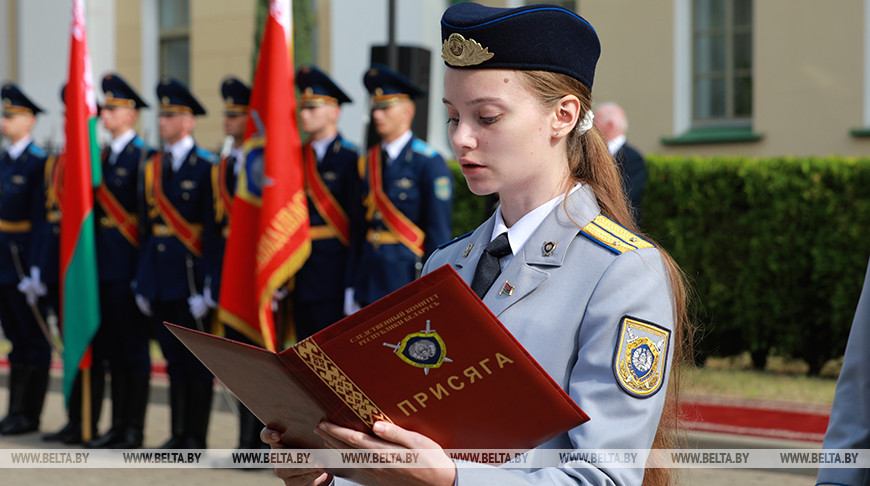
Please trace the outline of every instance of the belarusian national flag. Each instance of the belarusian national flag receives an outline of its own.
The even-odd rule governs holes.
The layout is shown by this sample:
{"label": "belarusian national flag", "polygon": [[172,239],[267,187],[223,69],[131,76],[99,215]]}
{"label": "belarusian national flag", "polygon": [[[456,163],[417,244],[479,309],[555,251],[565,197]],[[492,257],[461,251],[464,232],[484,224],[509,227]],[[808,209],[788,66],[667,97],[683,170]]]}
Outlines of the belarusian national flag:
{"label": "belarusian national flag", "polygon": [[249,105],[250,116],[245,134],[245,161],[239,179],[230,219],[230,232],[226,245],[221,282],[219,319],[269,349],[275,350],[277,346],[271,303],[274,292],[295,274],[309,256],[311,248],[307,203],[302,168],[302,153],[296,118],[291,19],[291,4],[289,0],[272,0],[265,27]]}
{"label": "belarusian national flag", "polygon": [[64,363],[63,388],[68,401],[77,370],[90,366],[89,347],[100,321],[97,265],[95,246],[93,205],[93,192],[100,179],[99,155],[96,145],[96,103],[87,44],[83,0],[73,0],[69,76],[65,91],[65,145],[63,173],[63,190],[59,200],[62,213],[60,243],[60,288],[64,346],[63,359]]}

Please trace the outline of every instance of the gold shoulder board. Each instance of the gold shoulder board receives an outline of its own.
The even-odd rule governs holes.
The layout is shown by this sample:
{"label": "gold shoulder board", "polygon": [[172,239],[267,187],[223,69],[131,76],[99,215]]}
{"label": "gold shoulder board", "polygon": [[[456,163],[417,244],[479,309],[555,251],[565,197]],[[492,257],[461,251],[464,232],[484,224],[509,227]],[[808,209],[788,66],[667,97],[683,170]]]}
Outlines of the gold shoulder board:
{"label": "gold shoulder board", "polygon": [[598,215],[594,220],[581,229],[582,234],[612,251],[618,254],[642,248],[652,248],[655,246],[603,215]]}

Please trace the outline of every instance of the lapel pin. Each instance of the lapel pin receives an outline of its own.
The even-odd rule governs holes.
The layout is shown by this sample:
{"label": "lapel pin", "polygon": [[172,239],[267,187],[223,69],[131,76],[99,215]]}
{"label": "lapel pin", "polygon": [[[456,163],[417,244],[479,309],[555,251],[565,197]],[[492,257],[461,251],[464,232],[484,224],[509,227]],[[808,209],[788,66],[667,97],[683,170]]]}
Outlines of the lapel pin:
{"label": "lapel pin", "polygon": [[464,258],[468,256],[474,245],[474,243],[469,243],[466,247],[463,252],[463,256]]}
{"label": "lapel pin", "polygon": [[543,256],[550,256],[554,250],[556,246],[557,242],[548,241],[543,244]]}
{"label": "lapel pin", "polygon": [[502,288],[499,293],[499,295],[506,295],[511,296],[514,290],[514,287],[507,281],[506,280]]}

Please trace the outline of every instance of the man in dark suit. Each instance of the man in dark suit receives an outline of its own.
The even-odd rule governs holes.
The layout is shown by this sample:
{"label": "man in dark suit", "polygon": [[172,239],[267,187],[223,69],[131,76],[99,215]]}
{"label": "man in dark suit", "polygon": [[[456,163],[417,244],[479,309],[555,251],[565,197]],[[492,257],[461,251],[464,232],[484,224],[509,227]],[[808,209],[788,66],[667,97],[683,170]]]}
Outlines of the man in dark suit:
{"label": "man in dark suit", "polygon": [[352,101],[325,73],[313,66],[302,66],[296,74],[296,83],[300,90],[300,117],[302,130],[310,136],[303,147],[303,160],[308,198],[312,243],[311,255],[297,274],[293,294],[294,321],[297,338],[301,340],[343,318],[342,310],[345,289],[348,284],[348,257],[350,234],[350,220],[354,208],[352,202],[358,195],[356,183],[358,179],[358,149],[338,132],[337,126],[342,104]]}
{"label": "man in dark suit", "polygon": [[166,76],[156,88],[160,105],[159,128],[165,147],[145,165],[142,179],[145,213],[139,217],[145,225],[136,282],[136,301],[143,313],[152,317],[153,329],[166,360],[170,383],[171,437],[162,447],[170,449],[183,448],[197,449],[205,447],[213,393],[213,375],[163,326],[163,321],[206,331],[208,308],[204,301],[203,293],[207,262],[203,255],[210,255],[219,235],[216,230],[211,169],[217,161],[213,155],[197,146],[191,134],[195,125],[195,116],[205,115],[205,109],[183,84]]}
{"label": "man in dark suit", "polygon": [[141,230],[137,215],[138,207],[138,186],[141,169],[154,152],[134,131],[139,109],[149,107],[128,83],[117,74],[111,73],[103,76],[102,85],[106,100],[100,114],[103,125],[112,135],[112,140],[102,153],[102,182],[95,195],[96,238],[100,287],[101,323],[93,344],[95,358],[107,360],[111,374],[112,421],[110,430],[106,434],[87,443],[87,447],[129,449],[141,447],[149,392],[150,365],[148,321],[137,308],[131,286],[136,274]]}
{"label": "man in dark suit", "polygon": [[594,125],[602,134],[607,142],[610,153],[613,155],[620,170],[623,188],[628,197],[635,222],[640,226],[641,218],[641,207],[645,185],[647,180],[647,168],[642,154],[627,142],[628,121],[624,110],[615,103],[610,102],[600,105],[594,112]]}
{"label": "man in dark suit", "polygon": [[[13,345],[8,357],[10,365],[8,414],[0,421],[0,435],[16,435],[37,430],[48,384],[51,350],[44,328],[42,330],[33,310],[39,308],[44,317],[44,309],[38,302],[38,298],[46,294],[32,248],[35,244],[35,230],[45,219],[44,171],[47,154],[34,144],[30,133],[35,125],[36,115],[43,112],[13,83],[5,83],[0,91],[3,101],[2,134],[11,144],[0,156],[0,322],[3,332]],[[30,269],[30,275],[24,275]]]}
{"label": "man in dark suit", "polygon": [[364,74],[364,83],[371,96],[371,120],[381,141],[369,149],[360,166],[361,192],[364,206],[359,220],[351,222],[354,243],[352,250],[352,296],[346,296],[345,311],[351,311],[356,305],[365,306],[409,283],[418,276],[427,257],[441,244],[451,238],[452,177],[441,154],[410,130],[416,112],[414,99],[424,92],[405,76],[383,65],[375,64]]}

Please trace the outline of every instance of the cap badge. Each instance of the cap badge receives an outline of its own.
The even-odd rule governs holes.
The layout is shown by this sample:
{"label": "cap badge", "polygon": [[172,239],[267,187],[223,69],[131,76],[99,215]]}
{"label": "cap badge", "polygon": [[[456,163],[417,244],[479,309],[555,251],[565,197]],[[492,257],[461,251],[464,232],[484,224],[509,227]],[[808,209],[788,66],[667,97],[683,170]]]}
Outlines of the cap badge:
{"label": "cap badge", "polygon": [[457,33],[452,33],[444,42],[442,46],[442,59],[448,64],[452,66],[471,66],[480,64],[492,58],[494,54],[473,39],[466,39],[461,35]]}

